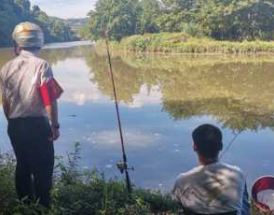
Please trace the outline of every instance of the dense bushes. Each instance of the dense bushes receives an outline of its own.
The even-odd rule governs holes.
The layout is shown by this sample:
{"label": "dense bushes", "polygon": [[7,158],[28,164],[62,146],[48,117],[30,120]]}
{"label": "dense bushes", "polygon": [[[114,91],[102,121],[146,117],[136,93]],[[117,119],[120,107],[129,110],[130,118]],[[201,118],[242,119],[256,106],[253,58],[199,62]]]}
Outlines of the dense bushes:
{"label": "dense bushes", "polygon": [[138,215],[156,213],[160,214],[163,212],[170,214],[174,214],[178,209],[178,205],[174,203],[169,195],[163,195],[160,193],[139,189],[135,187],[131,198],[129,198],[123,182],[115,179],[108,180],[104,178],[104,174],[100,173],[96,170],[88,170],[80,172],[78,170],[77,164],[79,157],[79,146],[77,143],[76,151],[68,155],[68,160],[65,165],[62,159],[58,158],[58,164],[56,167],[56,171],[54,180],[55,184],[52,194],[53,202],[51,209],[47,211],[36,203],[27,206],[16,200],[15,188],[13,183],[15,160],[9,155],[0,155],[0,215],[34,215],[38,214],[61,215],[120,215],[124,214],[129,215]]}
{"label": "dense bushes", "polygon": [[192,36],[203,36],[213,38],[219,40],[242,41],[247,40],[264,40],[268,41],[274,39],[274,2],[271,0],[251,0],[247,1],[223,0],[133,0],[98,0],[94,9],[89,13],[90,21],[84,31],[81,31],[85,36],[96,40],[103,37],[105,30],[109,31],[110,38],[118,41],[127,36],[138,34],[166,32],[181,32],[189,34]]}
{"label": "dense bushes", "polygon": [[[136,35],[124,38],[119,42],[113,42],[112,44],[116,50],[120,50],[138,52],[150,52],[173,53],[227,53],[240,54],[253,53],[274,52],[274,42],[260,41],[244,41],[240,42],[224,41],[218,41],[210,38],[202,37],[192,37],[184,33],[157,33],[159,34],[154,34]],[[97,44],[100,46],[100,43]]]}

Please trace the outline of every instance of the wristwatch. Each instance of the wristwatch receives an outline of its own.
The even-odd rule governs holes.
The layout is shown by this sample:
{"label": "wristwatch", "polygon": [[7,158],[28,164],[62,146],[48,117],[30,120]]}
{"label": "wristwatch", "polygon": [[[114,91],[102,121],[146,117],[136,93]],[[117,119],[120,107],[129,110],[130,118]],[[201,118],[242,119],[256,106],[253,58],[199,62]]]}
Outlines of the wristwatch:
{"label": "wristwatch", "polygon": [[59,124],[52,125],[52,128],[56,129],[60,129],[60,124],[58,123]]}

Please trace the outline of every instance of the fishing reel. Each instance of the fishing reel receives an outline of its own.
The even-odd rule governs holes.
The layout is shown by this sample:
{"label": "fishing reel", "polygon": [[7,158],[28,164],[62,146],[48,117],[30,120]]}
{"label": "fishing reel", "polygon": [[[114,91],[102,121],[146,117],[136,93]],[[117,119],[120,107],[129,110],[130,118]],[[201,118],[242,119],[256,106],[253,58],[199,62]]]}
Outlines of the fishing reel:
{"label": "fishing reel", "polygon": [[129,170],[134,171],[134,167],[130,167],[130,169],[127,165],[127,164],[122,161],[119,161],[117,164],[116,163],[117,167],[121,173],[122,174],[127,170]]}

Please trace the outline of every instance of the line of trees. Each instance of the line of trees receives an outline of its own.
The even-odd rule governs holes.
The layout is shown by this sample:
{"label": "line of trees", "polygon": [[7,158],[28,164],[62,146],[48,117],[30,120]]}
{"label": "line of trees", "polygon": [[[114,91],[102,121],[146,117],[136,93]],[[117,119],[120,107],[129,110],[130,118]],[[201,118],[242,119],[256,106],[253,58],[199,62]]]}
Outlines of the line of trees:
{"label": "line of trees", "polygon": [[49,16],[44,12],[37,6],[31,7],[30,0],[1,0],[0,7],[0,47],[6,46],[10,46],[12,43],[11,38],[11,34],[15,25],[21,22],[26,21],[30,21],[38,24],[43,30],[45,34],[45,42],[54,42],[69,41],[75,39],[75,37],[72,33],[68,24],[64,20],[57,18]]}
{"label": "line of trees", "polygon": [[89,15],[90,19],[89,23],[82,31],[82,35],[96,40],[103,37],[105,31],[108,30],[111,39],[120,40],[126,36],[137,34],[165,32],[184,32],[192,36],[205,36],[220,40],[234,40],[238,41],[245,40],[253,40],[257,39],[264,40],[270,40],[274,39],[274,0],[98,0],[94,10],[90,11]]}

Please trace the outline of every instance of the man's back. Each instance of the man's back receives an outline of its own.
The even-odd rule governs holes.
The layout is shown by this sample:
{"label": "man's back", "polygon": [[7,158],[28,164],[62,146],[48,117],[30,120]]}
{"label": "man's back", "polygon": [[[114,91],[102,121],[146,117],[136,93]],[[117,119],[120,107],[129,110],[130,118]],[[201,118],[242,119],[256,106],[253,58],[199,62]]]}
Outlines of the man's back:
{"label": "man's back", "polygon": [[244,175],[239,168],[235,167],[222,163],[218,162],[206,165],[202,165],[195,168],[186,173],[181,174],[177,179],[173,190],[174,194],[178,200],[185,207],[197,213],[208,214],[215,214],[233,211],[237,211],[240,212],[242,207],[243,202],[243,196],[245,188],[245,179]]}
{"label": "man's back", "polygon": [[5,65],[1,72],[1,81],[3,86],[2,91],[5,98],[9,103],[9,118],[25,117],[32,116],[36,117],[45,115],[44,106],[42,102],[39,87],[50,78],[52,77],[52,72],[49,63],[39,58],[35,52],[31,52],[22,50],[20,55]]}

